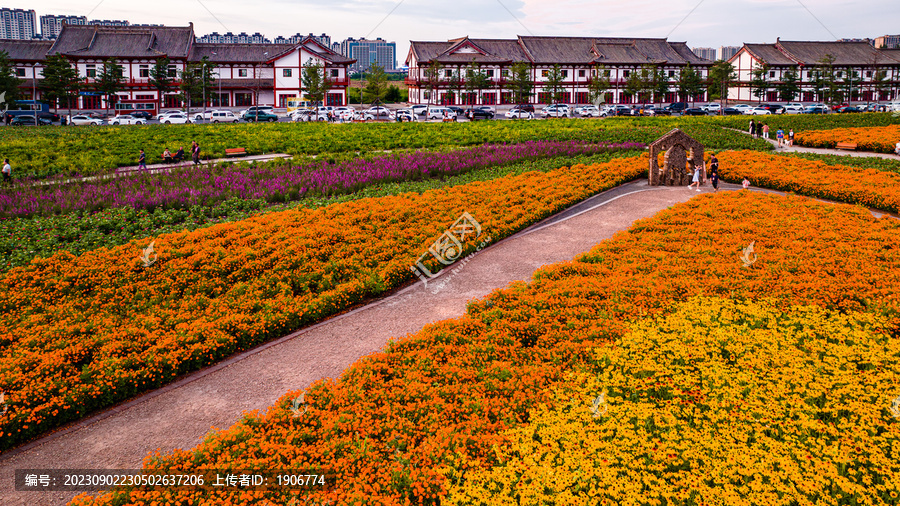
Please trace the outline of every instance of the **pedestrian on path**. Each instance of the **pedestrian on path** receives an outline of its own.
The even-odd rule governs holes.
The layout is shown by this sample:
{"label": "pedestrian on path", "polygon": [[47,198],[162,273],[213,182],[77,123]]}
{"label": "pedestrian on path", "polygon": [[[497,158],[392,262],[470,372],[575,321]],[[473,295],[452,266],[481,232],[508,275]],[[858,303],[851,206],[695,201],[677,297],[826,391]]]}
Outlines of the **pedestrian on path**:
{"label": "pedestrian on path", "polygon": [[143,149],[140,149],[138,169],[146,169],[146,157],[145,153]]}
{"label": "pedestrian on path", "polygon": [[700,185],[701,168],[697,167],[694,172],[692,182],[691,184],[686,187],[689,189],[693,186],[696,185],[696,191],[701,191],[699,187]]}
{"label": "pedestrian on path", "polygon": [[749,135],[754,136],[756,132],[756,126],[755,122],[752,118],[749,123]]}
{"label": "pedestrian on path", "polygon": [[757,138],[761,138],[763,133],[763,125],[761,121],[757,123],[756,128],[756,136]]}
{"label": "pedestrian on path", "polygon": [[710,164],[710,169],[709,176],[715,191],[719,190],[718,189],[719,176],[718,171],[718,161],[715,153],[711,153]]}
{"label": "pedestrian on path", "polygon": [[194,141],[192,141],[192,156],[193,164],[196,165],[200,165],[200,148],[199,144]]}
{"label": "pedestrian on path", "polygon": [[791,128],[788,137],[788,146],[791,147],[793,146],[794,140],[794,133],[793,128]]}
{"label": "pedestrian on path", "polygon": [[749,189],[751,183],[750,183],[749,179],[745,176],[742,182],[743,189]]}
{"label": "pedestrian on path", "polygon": [[769,129],[770,131],[768,124],[764,124],[763,127],[763,138],[765,139],[769,139]]}
{"label": "pedestrian on path", "polygon": [[6,158],[3,165],[2,170],[2,176],[4,182],[11,182],[11,166],[8,158]]}
{"label": "pedestrian on path", "polygon": [[779,127],[776,133],[777,141],[777,145],[779,148],[784,146],[784,131]]}

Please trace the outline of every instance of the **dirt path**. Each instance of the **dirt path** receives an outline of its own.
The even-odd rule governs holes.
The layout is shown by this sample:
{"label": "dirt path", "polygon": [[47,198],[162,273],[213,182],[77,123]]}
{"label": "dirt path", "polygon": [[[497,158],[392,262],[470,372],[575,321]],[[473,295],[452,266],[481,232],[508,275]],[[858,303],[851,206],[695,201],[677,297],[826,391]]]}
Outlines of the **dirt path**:
{"label": "dirt path", "polygon": [[[699,193],[682,187],[649,187],[645,180],[621,186],[591,198],[479,252],[456,273],[446,272],[425,286],[421,282],[371,304],[261,346],[189,376],[173,384],[96,415],[15,450],[0,455],[0,506],[64,505],[75,493],[14,491],[14,469],[139,469],[144,456],[157,448],[168,454],[174,448],[188,449],[199,443],[210,427],[226,428],[236,422],[244,411],[264,410],[287,391],[304,389],[319,378],[336,378],[359,358],[382,349],[389,339],[416,332],[429,323],[462,315],[469,300],[482,297],[517,280],[530,280],[534,271],[544,265],[569,260],[638,220],[687,200]],[[738,189],[737,185],[721,184],[724,190]],[[701,192],[713,191],[708,185]]]}

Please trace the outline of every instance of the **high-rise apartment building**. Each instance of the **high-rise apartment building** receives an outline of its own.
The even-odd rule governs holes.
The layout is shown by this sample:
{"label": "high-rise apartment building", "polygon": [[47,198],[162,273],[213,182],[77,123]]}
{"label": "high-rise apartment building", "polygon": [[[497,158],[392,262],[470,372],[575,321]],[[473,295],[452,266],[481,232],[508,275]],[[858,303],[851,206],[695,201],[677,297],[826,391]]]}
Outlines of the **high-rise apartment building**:
{"label": "high-rise apartment building", "polygon": [[711,61],[715,61],[717,52],[715,48],[701,47],[696,48],[692,48],[692,50],[698,57],[706,59]]}
{"label": "high-rise apartment building", "polygon": [[718,51],[718,55],[719,59],[726,60],[726,61],[733,57],[741,48],[737,46],[721,46]]}
{"label": "high-rise apartment building", "polygon": [[884,35],[886,36],[876,37],[874,41],[874,47],[882,49],[895,49],[900,48],[900,35]]}
{"label": "high-rise apartment building", "polygon": [[365,71],[369,69],[373,63],[377,63],[387,71],[395,70],[397,66],[396,61],[396,43],[379,38],[373,40],[369,39],[358,39],[348,38],[341,43],[341,54],[346,57],[356,59],[356,63],[352,65],[351,70],[356,71]]}
{"label": "high-rise apartment building", "polygon": [[63,24],[76,25],[83,25],[87,24],[87,16],[45,15],[40,16],[41,36],[45,39],[55,39],[62,29]]}
{"label": "high-rise apartment building", "polygon": [[34,10],[0,8],[0,39],[10,39],[31,40],[37,35],[36,14]]}

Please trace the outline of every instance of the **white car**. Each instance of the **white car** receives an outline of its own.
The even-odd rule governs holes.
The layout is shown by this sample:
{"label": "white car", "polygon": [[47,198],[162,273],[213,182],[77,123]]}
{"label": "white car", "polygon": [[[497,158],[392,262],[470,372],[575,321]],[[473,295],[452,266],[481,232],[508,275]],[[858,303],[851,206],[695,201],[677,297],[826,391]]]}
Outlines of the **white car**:
{"label": "white car", "polygon": [[514,119],[533,119],[534,116],[532,112],[525,111],[525,110],[515,108],[508,111],[505,115],[507,118]]}
{"label": "white car", "polygon": [[418,105],[413,105],[409,108],[413,111],[414,114],[419,115],[425,115],[427,110],[430,107],[427,105],[416,104]]}
{"label": "white car", "polygon": [[600,117],[601,113],[599,108],[595,106],[590,105],[588,106],[583,106],[576,108],[574,112],[576,116],[585,117]]}
{"label": "white car", "polygon": [[70,118],[69,123],[73,125],[79,126],[84,125],[101,125],[104,123],[102,119],[96,118],[91,117],[86,115],[75,115]]}
{"label": "white car", "polygon": [[714,114],[718,114],[720,113],[722,109],[721,104],[717,103],[710,103],[703,107],[701,107],[709,113]]}
{"label": "white car", "polygon": [[428,111],[426,119],[442,119],[446,118],[455,120],[457,115],[453,110],[443,107],[431,107]]}
{"label": "white car", "polygon": [[556,104],[547,106],[540,110],[540,115],[545,118],[550,117],[567,117],[569,114],[569,109],[567,105],[559,104]]}
{"label": "white car", "polygon": [[784,112],[787,114],[801,114],[804,109],[803,105],[795,104],[787,104],[784,108]]}
{"label": "white car", "polygon": [[324,110],[302,109],[297,109],[291,113],[290,117],[291,121],[297,122],[318,121],[328,121],[328,112]]}
{"label": "white car", "polygon": [[750,110],[750,111],[744,114],[755,115],[771,115],[771,111],[768,110],[760,107],[758,107]]}
{"label": "white car", "polygon": [[374,119],[391,119],[391,120],[395,118],[395,114],[386,107],[379,106],[375,106],[368,109],[362,112],[365,115],[371,116]]}
{"label": "white car", "polygon": [[487,111],[492,113],[496,113],[496,111],[493,107],[484,105],[480,106],[477,106],[473,108],[478,109],[479,109]]}
{"label": "white car", "polygon": [[238,117],[243,117],[249,114],[253,115],[257,110],[261,113],[275,114],[274,110],[274,106],[268,105],[261,105],[259,106],[251,106],[250,108],[243,110],[239,112]]}
{"label": "white car", "polygon": [[212,111],[199,112],[192,115],[192,119],[195,121],[211,120],[215,114],[230,113],[233,117],[233,113],[231,111],[223,110],[210,110]]}
{"label": "white car", "polygon": [[411,109],[406,108],[400,109],[395,112],[395,118],[399,118],[401,121],[405,121],[409,122],[411,121],[415,121],[415,115]]}
{"label": "white car", "polygon": [[174,110],[162,111],[158,113],[158,114],[155,119],[160,120],[166,116],[172,114],[186,114],[184,111],[177,109]]}
{"label": "white car", "polygon": [[161,124],[182,124],[191,123],[191,120],[185,114],[177,113],[173,113],[164,116],[160,121]]}
{"label": "white car", "polygon": [[118,115],[111,119],[109,123],[111,125],[140,125],[147,124],[145,120],[141,118],[137,118],[130,115]]}
{"label": "white car", "polygon": [[342,106],[340,107],[336,107],[333,112],[337,119],[341,119],[345,121],[352,120],[354,115],[356,112],[354,108],[349,106]]}
{"label": "white car", "polygon": [[745,104],[736,104],[738,105],[733,105],[732,108],[735,109],[739,110],[742,114],[750,114],[750,111],[754,108],[749,105]]}
{"label": "white car", "polygon": [[231,111],[226,110],[224,111],[216,111],[212,113],[211,118],[211,123],[220,123],[225,122],[238,123],[240,120],[240,118],[234,115]]}

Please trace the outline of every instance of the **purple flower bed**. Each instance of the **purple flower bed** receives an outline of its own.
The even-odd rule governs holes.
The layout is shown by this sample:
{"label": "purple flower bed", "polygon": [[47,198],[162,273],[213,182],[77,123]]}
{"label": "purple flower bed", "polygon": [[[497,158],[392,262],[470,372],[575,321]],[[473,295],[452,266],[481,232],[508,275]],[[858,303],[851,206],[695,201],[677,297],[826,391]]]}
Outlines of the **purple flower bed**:
{"label": "purple flower bed", "polygon": [[280,202],[299,199],[304,195],[350,193],[372,184],[447,176],[489,167],[536,159],[593,154],[609,151],[643,149],[643,143],[605,143],[587,144],[582,142],[535,141],[508,145],[485,145],[447,152],[424,151],[381,157],[369,160],[359,159],[333,164],[322,161],[296,166],[273,163],[257,166],[242,167],[237,165],[189,167],[162,174],[141,174],[55,185],[22,185],[0,192],[0,217],[59,214],[80,211],[92,212],[109,207],[128,207],[149,209],[212,205],[234,197]]}

